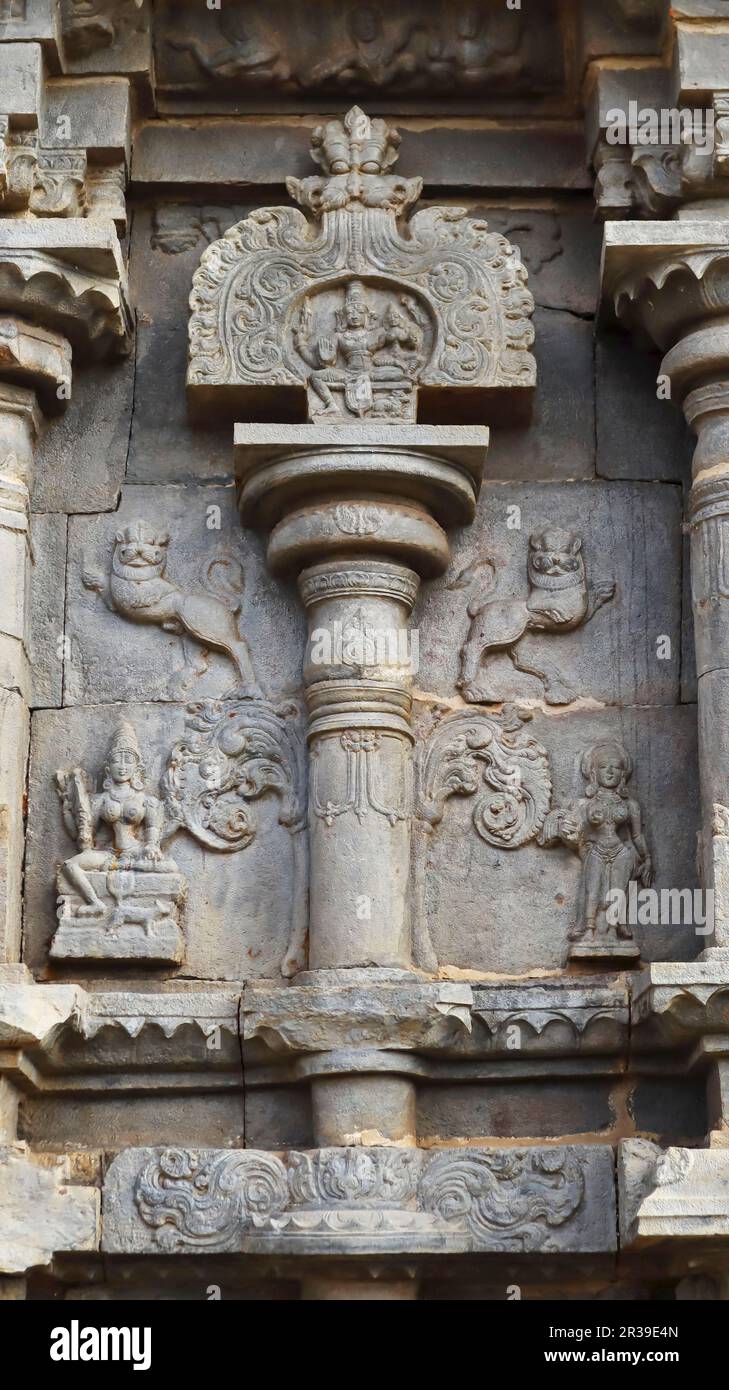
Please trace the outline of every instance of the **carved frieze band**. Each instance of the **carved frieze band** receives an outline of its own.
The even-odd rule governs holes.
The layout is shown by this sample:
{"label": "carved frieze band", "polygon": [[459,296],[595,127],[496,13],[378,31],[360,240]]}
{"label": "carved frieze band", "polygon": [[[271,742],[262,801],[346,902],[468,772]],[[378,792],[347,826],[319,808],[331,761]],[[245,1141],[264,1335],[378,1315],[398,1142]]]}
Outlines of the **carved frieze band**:
{"label": "carved frieze band", "polygon": [[[316,1248],[377,1248],[395,1234],[409,1248],[518,1252],[584,1248],[611,1249],[612,1162],[609,1148],[550,1147],[447,1150],[432,1155],[416,1149],[338,1148],[278,1155],[250,1150],[129,1150],[113,1161],[106,1183],[104,1247],[109,1251],[203,1251],[296,1249],[311,1240]],[[597,1214],[595,1202],[607,1209]]]}

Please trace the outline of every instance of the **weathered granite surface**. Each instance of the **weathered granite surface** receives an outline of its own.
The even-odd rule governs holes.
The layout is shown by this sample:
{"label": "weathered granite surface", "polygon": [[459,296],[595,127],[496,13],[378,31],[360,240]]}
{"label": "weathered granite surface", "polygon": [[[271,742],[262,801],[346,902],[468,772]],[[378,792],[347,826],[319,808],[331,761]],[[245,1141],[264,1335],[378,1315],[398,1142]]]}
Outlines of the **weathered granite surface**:
{"label": "weathered granite surface", "polygon": [[[299,685],[303,635],[301,618],[290,587],[272,582],[265,569],[261,545],[256,535],[241,532],[233,485],[220,486],[125,486],[118,510],[105,514],[70,519],[67,614],[68,655],[65,664],[65,697],[68,704],[100,703],[129,700],[191,700],[226,696],[236,684],[236,671],[229,658],[215,648],[208,651],[191,637],[167,633],[155,623],[134,621],[107,606],[106,597],[119,533],[137,521],[169,537],[166,577],[181,593],[207,594],[224,608],[228,624],[247,639],[260,687],[276,700],[292,696]],[[110,645],[117,652],[113,667],[108,660]]]}
{"label": "weathered granite surface", "polygon": [[[729,21],[719,0],[586,0],[580,7],[382,3],[228,0],[221,9],[137,0],[0,0],[0,913],[0,1298],[195,1299],[212,1284],[238,1299],[503,1299],[507,1281],[529,1299],[720,1299],[727,1284],[729,840],[729,632],[726,599],[729,104],[724,73]],[[716,149],[701,151],[695,125],[680,142],[608,144],[609,109],[627,103],[699,106],[716,119]],[[682,907],[659,925],[608,919],[613,888]],[[688,433],[699,440],[689,482]]]}
{"label": "weathered granite surface", "polygon": [[[584,700],[627,705],[670,705],[677,701],[680,675],[681,496],[678,488],[633,484],[544,483],[492,485],[487,481],[481,491],[475,523],[455,536],[450,571],[422,591],[414,619],[420,631],[420,659],[428,688],[440,696],[453,696],[459,673],[459,651],[469,632],[468,606],[527,596],[528,536],[551,526],[568,530],[581,538],[588,585],[615,582],[615,594],[585,626],[552,634],[530,631],[523,642],[530,659],[557,667],[564,682]],[[536,677],[514,670],[509,659],[495,652],[490,658],[492,699],[542,699],[543,687]]]}
{"label": "weathered granite surface", "polygon": [[69,1159],[59,1155],[43,1158],[27,1152],[23,1144],[0,1147],[0,1268],[4,1274],[16,1275],[36,1267],[49,1264],[56,1251],[81,1252],[98,1249],[100,1223],[100,1195],[97,1188],[74,1183]]}

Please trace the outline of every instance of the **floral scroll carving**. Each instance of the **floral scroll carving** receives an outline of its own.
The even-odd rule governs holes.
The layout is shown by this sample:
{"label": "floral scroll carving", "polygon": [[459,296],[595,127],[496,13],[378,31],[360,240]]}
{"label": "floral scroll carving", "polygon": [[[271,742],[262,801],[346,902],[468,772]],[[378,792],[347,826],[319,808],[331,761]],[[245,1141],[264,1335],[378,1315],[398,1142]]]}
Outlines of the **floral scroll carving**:
{"label": "floral scroll carving", "polygon": [[420,1198],[426,1208],[435,1212],[446,1222],[465,1223],[478,1244],[505,1251],[525,1251],[550,1248],[544,1231],[561,1226],[575,1216],[585,1198],[585,1179],[578,1153],[567,1150],[496,1151],[483,1150],[456,1154],[444,1153],[436,1156],[427,1167],[420,1183]]}
{"label": "floral scroll carving", "polygon": [[213,1151],[211,1155],[171,1148],[149,1163],[140,1174],[135,1189],[135,1202],[142,1220],[156,1231],[158,1245],[162,1250],[205,1249],[225,1250],[235,1245],[242,1230],[285,1209],[288,1197],[286,1169],[276,1156],[243,1150]]}
{"label": "floral scroll carving", "polygon": [[443,719],[425,746],[419,761],[419,815],[433,827],[442,820],[447,800],[453,796],[475,796],[472,820],[478,835],[488,843],[501,848],[517,848],[538,836],[549,809],[552,789],[547,752],[524,728],[528,715],[508,705],[500,717],[462,710]]}
{"label": "floral scroll carving", "polygon": [[143,1150],[143,1164],[132,1184],[136,1219],[153,1234],[149,1248],[170,1251],[273,1249],[285,1239],[294,1242],[287,1249],[305,1248],[308,1239],[352,1250],[362,1238],[386,1241],[394,1232],[417,1248],[424,1238],[427,1249],[511,1252],[560,1249],[570,1238],[569,1229],[585,1209],[590,1165],[574,1147],[446,1150],[432,1156],[416,1149],[332,1148],[278,1155],[252,1150]]}
{"label": "floral scroll carving", "polygon": [[305,965],[307,922],[306,775],[303,747],[296,726],[298,711],[294,705],[277,710],[264,701],[208,701],[189,707],[186,735],[172,749],[163,779],[166,813],[171,833],[182,827],[207,848],[228,853],[245,849],[255,838],[258,827],[252,804],[270,791],[279,798],[279,822],[291,832],[294,858],[294,884],[289,945],[281,967],[283,975],[291,975]]}
{"label": "floral scroll carving", "polygon": [[465,710],[443,717],[425,744],[421,745],[416,762],[416,812],[423,826],[415,841],[417,902],[413,924],[413,946],[416,959],[423,968],[437,971],[438,963],[429,933],[424,895],[428,836],[422,830],[432,833],[442,821],[448,800],[453,797],[475,797],[471,821],[481,840],[500,849],[516,849],[537,838],[548,814],[552,793],[548,753],[526,730],[525,725],[532,715],[507,705],[500,715]]}
{"label": "floral scroll carving", "polygon": [[310,213],[287,207],[259,210],[205,250],[192,284],[188,383],[192,397],[204,404],[209,386],[235,387],[242,414],[264,388],[279,387],[278,407],[298,401],[306,388],[310,415],[325,413],[354,417],[415,419],[417,392],[471,387],[479,400],[498,388],[534,385],[532,298],[526,287],[526,272],[510,242],[459,207],[426,208],[403,223],[404,212],[420,196],[421,180],[391,173],[400,139],[396,131],[354,107],[342,121],[330,121],[313,131],[312,154],[323,174],[287,181],[288,193]]}

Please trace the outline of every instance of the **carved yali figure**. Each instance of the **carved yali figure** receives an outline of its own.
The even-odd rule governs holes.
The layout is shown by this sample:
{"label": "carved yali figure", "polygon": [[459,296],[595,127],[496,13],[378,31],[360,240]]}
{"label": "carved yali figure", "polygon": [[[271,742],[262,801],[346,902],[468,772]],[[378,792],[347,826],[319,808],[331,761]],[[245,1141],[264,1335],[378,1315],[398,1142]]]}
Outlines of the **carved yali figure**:
{"label": "carved yali figure", "polygon": [[582,757],[581,770],[587,784],[584,797],[564,808],[550,811],[539,837],[542,844],[564,843],[577,852],[582,862],[582,880],[576,920],[570,935],[572,957],[618,956],[635,957],[639,955],[627,918],[627,896],[630,883],[636,881],[647,888],[653,876],[652,862],[643,832],[639,802],[628,796],[627,785],[632,773],[632,760],[622,745],[610,739],[594,744]]}
{"label": "carved yali figure", "polygon": [[482,580],[466,608],[472,623],[461,655],[461,671],[457,684],[468,702],[498,702],[501,697],[491,691],[487,677],[489,656],[496,653],[508,653],[515,669],[537,677],[543,681],[545,700],[551,704],[568,704],[576,696],[554,668],[525,654],[520,645],[523,637],[530,632],[569,632],[587,622],[615,593],[615,583],[610,581],[588,586],[580,536],[552,526],[530,535],[528,560],[529,596],[525,599],[493,599],[487,597],[494,584],[495,570],[490,559],[463,571],[453,587],[468,588],[486,571],[487,581]]}
{"label": "carved yali figure", "polygon": [[61,866],[58,876],[59,926],[51,947],[51,957],[65,959],[147,960],[176,962],[182,958],[182,942],[177,911],[186,893],[186,884],[174,861],[163,856],[161,846],[165,817],[162,801],[147,789],[145,769],[135,731],[129,723],[123,722],[118,728],[107,755],[101,790],[96,793],[86,773],[80,767],[55,774],[66,828],[79,845],[79,852]]}
{"label": "carved yali figure", "polygon": [[[210,592],[189,592],[165,576],[170,538],[166,532],[156,531],[140,519],[116,534],[109,579],[86,571],[82,576],[85,587],[99,592],[110,609],[137,623],[160,625],[165,631],[194,637],[203,647],[221,650],[228,655],[238,672],[239,684],[234,693],[243,698],[260,695],[253,669],[248,643],[239,632],[235,614],[240,607],[240,596],[225,590],[223,599]],[[218,562],[214,561],[208,567],[208,581],[212,584]]]}

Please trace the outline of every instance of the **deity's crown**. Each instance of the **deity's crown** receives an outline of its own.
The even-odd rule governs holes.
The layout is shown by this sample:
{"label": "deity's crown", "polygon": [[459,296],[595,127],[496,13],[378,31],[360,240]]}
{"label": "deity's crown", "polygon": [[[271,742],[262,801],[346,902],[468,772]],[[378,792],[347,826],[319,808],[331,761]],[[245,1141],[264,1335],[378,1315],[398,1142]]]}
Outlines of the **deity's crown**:
{"label": "deity's crown", "polygon": [[107,761],[111,761],[115,754],[125,752],[131,752],[139,763],[143,762],[135,729],[128,721],[122,720],[118,725],[108,751]]}
{"label": "deity's crown", "polygon": [[311,157],[332,176],[356,171],[368,174],[383,174],[398,158],[397,148],[400,143],[400,135],[381,118],[371,119],[355,104],[342,120],[333,120],[315,128],[312,134]]}

